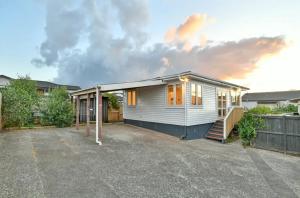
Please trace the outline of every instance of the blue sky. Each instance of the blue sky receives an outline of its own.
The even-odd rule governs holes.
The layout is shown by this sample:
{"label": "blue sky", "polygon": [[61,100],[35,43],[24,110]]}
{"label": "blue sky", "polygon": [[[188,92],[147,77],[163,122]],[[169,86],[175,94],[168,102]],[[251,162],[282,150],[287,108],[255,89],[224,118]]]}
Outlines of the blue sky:
{"label": "blue sky", "polygon": [[[299,49],[300,37],[300,25],[299,21],[300,15],[300,1],[294,0],[285,1],[263,0],[242,1],[240,0],[218,0],[206,1],[192,0],[188,1],[176,0],[157,0],[147,2],[147,6],[149,13],[149,20],[143,29],[147,34],[149,39],[146,45],[150,47],[156,43],[163,43],[165,34],[168,29],[172,27],[177,27],[185,22],[186,18],[196,13],[205,14],[211,18],[212,22],[201,29],[200,33],[206,35],[207,39],[215,42],[236,41],[243,39],[262,36],[271,37],[282,35],[294,50]],[[46,38],[45,25],[46,27],[46,1],[29,0],[27,1],[16,0],[8,1],[2,0],[0,3],[0,22],[1,26],[0,31],[0,73],[14,77],[21,75],[29,74],[33,79],[46,80],[53,80],[58,76],[59,68],[51,66],[37,67],[31,63],[32,58],[40,57],[39,48]],[[297,85],[287,84],[283,86],[272,87],[272,83],[269,83],[261,89],[268,89],[272,90],[281,89],[297,89]],[[232,81],[252,86],[256,90],[260,90],[258,85],[251,82],[251,78],[243,79],[232,79]],[[279,61],[273,60],[264,62],[265,65],[276,64],[275,62],[285,63],[286,59],[297,61],[291,57],[292,52],[285,55]],[[286,61],[289,65],[289,68],[298,71],[299,62]],[[115,35],[122,35],[124,32],[118,26],[114,27],[118,27],[112,30]],[[256,70],[269,71],[262,66]],[[264,73],[259,73],[255,75],[262,77]],[[279,72],[279,66],[275,67]],[[83,39],[83,46],[86,44]]]}

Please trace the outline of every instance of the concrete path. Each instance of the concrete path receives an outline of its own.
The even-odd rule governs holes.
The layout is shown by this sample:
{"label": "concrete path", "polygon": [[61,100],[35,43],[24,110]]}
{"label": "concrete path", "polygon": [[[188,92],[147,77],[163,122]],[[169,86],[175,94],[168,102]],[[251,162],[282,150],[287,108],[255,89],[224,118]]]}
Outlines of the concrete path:
{"label": "concrete path", "polygon": [[254,149],[243,149],[238,143],[222,144],[213,141],[205,140],[181,141],[176,138],[153,131],[122,124],[111,124],[104,127],[105,137],[104,146],[99,146],[94,143],[94,134],[89,137],[84,137],[84,128],[77,132],[74,128],[60,129],[52,129],[34,130],[0,133],[0,197],[252,197],[300,197],[300,158],[286,155],[279,153]]}

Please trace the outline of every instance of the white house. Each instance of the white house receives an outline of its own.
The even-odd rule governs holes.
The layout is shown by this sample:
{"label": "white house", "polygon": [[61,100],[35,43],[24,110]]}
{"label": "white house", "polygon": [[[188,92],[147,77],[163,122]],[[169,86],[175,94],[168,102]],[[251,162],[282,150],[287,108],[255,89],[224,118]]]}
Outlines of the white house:
{"label": "white house", "polygon": [[101,92],[123,90],[124,94],[123,115],[125,123],[155,130],[179,137],[183,139],[192,139],[206,137],[214,139],[222,140],[226,139],[233,126],[240,118],[243,111],[241,104],[241,91],[248,90],[247,88],[223,81],[210,78],[189,71],[182,73],[134,82],[100,85],[84,90],[78,91],[73,93],[73,97],[83,97],[87,94],[93,94],[97,93],[97,88]]}

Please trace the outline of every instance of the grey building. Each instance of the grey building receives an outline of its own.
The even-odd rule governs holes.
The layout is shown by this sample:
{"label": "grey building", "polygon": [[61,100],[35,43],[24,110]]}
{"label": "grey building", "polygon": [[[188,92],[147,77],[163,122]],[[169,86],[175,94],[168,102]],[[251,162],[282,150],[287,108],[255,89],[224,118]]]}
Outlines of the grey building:
{"label": "grey building", "polygon": [[[74,91],[78,90],[81,88],[78,86],[67,85],[59,84],[55,83],[46,81],[32,80],[36,82],[37,86],[37,90],[39,94],[44,95],[48,95],[49,92],[53,89],[59,87],[66,87],[67,91],[70,93]],[[0,88],[9,85],[12,80],[14,80],[14,79],[5,75],[0,75]]]}
{"label": "grey building", "polygon": [[249,109],[253,108],[257,106],[267,106],[271,108],[288,105],[288,104],[292,104],[296,105],[300,99],[300,90],[295,90],[291,91],[286,91],[266,92],[246,93],[246,94],[242,96],[242,100],[243,104],[244,107]]}

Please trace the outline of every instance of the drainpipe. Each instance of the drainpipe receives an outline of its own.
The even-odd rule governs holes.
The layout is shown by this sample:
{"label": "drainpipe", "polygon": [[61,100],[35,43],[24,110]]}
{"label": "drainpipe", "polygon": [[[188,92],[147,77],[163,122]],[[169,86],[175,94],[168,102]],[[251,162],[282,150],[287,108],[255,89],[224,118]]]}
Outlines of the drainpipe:
{"label": "drainpipe", "polygon": [[187,137],[187,112],[188,114],[187,109],[187,103],[188,99],[187,90],[187,84],[188,80],[187,78],[183,78],[180,76],[178,76],[179,80],[184,82],[185,91],[184,104],[184,135],[179,138],[182,139],[186,139]]}
{"label": "drainpipe", "polygon": [[[96,142],[98,145],[102,145],[102,144],[101,140],[100,142],[98,137],[99,129],[99,110],[98,105],[99,107],[99,101],[98,103],[99,99],[99,88],[97,84],[96,89]],[[102,123],[102,120],[101,121]]]}

